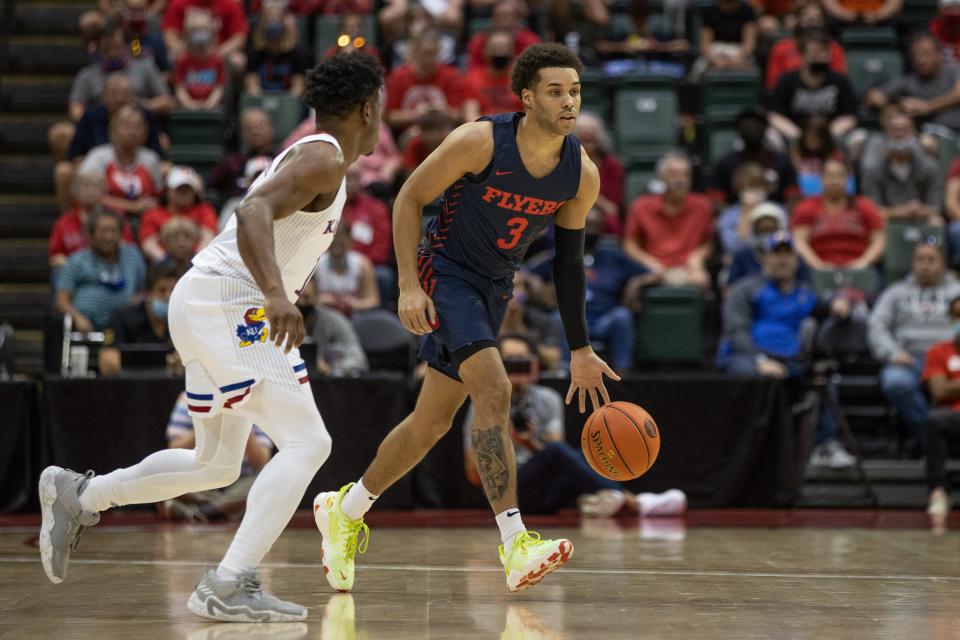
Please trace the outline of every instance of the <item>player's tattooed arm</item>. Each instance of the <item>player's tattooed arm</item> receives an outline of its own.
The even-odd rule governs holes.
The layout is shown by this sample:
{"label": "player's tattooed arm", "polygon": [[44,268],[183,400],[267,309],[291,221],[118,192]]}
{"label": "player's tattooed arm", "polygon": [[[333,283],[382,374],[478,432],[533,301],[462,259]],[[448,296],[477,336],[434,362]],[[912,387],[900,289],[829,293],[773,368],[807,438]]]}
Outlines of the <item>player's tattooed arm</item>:
{"label": "player's tattooed arm", "polygon": [[506,437],[505,428],[498,426],[493,426],[487,429],[472,428],[472,437],[477,466],[483,487],[488,498],[492,503],[502,499],[508,487],[509,481],[509,470],[507,466],[504,444]]}

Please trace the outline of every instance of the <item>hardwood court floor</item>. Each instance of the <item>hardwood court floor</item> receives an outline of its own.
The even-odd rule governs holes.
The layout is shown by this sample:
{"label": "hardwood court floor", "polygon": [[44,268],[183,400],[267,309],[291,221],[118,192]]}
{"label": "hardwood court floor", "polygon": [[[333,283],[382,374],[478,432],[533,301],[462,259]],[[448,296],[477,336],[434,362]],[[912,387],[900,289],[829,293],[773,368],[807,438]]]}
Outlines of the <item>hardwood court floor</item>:
{"label": "hardwood court floor", "polygon": [[264,582],[279,595],[310,607],[306,624],[248,625],[207,623],[189,613],[184,605],[205,565],[217,561],[231,538],[231,527],[147,527],[99,526],[86,532],[63,585],[48,584],[40,566],[32,527],[0,528],[0,640],[68,639],[211,640],[267,638],[281,640],[525,639],[713,638],[838,639],[861,638],[922,639],[960,638],[960,537],[954,531],[938,537],[923,529],[686,526],[679,521],[590,523],[578,528],[543,529],[544,535],[571,537],[577,548],[570,565],[527,592],[508,594],[496,555],[496,528],[373,528],[368,552],[361,557],[353,595],[333,595],[321,574],[318,534],[308,528],[287,529],[265,563]]}

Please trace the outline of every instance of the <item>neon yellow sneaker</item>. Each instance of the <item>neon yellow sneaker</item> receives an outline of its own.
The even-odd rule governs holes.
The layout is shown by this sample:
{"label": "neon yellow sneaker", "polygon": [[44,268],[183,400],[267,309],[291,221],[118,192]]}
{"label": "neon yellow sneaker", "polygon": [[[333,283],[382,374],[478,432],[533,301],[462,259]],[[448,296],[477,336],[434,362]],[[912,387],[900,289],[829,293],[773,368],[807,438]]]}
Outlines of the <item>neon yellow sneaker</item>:
{"label": "neon yellow sneaker", "polygon": [[[357,552],[365,553],[369,537],[369,529],[362,519],[352,520],[341,512],[341,502],[353,483],[349,483],[338,491],[322,492],[315,497],[313,505],[315,520],[322,537],[322,547],[321,556],[324,573],[329,584],[337,591],[346,592],[352,588],[354,580],[354,559]],[[361,531],[364,539],[358,543]]]}
{"label": "neon yellow sneaker", "polygon": [[512,593],[534,586],[548,574],[559,568],[571,558],[573,553],[573,544],[567,539],[543,540],[537,532],[525,531],[515,536],[510,552],[506,553],[502,544],[499,549],[501,561],[505,568],[508,587]]}

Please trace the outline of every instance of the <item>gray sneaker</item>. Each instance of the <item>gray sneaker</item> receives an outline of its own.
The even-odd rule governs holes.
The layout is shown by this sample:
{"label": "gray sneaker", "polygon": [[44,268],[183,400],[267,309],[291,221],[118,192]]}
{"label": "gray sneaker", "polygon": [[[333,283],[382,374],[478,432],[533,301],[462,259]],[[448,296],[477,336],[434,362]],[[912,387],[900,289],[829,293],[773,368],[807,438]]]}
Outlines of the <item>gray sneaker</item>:
{"label": "gray sneaker", "polygon": [[188,601],[187,606],[192,613],[205,618],[228,622],[294,622],[306,619],[308,611],[303,607],[294,603],[283,601],[268,593],[263,592],[256,571],[252,570],[244,572],[235,580],[225,580],[220,578],[215,569],[211,569],[200,582]]}
{"label": "gray sneaker", "polygon": [[77,548],[80,535],[86,527],[96,525],[100,518],[100,514],[83,511],[79,502],[79,497],[89,480],[94,475],[92,471],[82,474],[51,465],[42,472],[39,482],[39,491],[42,513],[42,523],[39,540],[42,564],[47,577],[54,583],[61,583],[66,575],[71,552]]}

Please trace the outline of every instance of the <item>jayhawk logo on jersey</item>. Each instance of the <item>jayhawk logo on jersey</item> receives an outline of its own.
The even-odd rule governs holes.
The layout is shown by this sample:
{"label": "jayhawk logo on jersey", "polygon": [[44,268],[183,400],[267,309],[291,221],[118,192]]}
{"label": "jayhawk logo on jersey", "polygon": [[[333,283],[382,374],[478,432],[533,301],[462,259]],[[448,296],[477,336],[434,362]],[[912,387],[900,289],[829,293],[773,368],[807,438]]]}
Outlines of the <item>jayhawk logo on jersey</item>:
{"label": "jayhawk logo on jersey", "polygon": [[263,343],[267,340],[268,334],[268,329],[266,325],[266,316],[264,308],[251,308],[246,311],[243,317],[244,323],[237,326],[236,333],[240,341],[239,345],[241,348],[250,346],[257,342]]}

